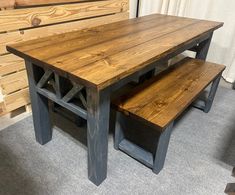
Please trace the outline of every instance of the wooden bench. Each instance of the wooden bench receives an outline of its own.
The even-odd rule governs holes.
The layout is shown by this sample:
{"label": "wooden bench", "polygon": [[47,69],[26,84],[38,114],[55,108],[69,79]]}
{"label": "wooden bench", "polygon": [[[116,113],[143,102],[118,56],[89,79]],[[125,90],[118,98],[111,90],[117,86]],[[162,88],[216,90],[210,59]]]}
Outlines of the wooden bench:
{"label": "wooden bench", "polygon": [[[169,141],[174,121],[185,109],[195,101],[208,85],[212,83],[207,101],[206,100],[204,111],[208,112],[212,104],[222,73],[225,68],[225,66],[207,62],[201,60],[189,58],[186,58],[159,75],[156,76],[135,88],[129,93],[113,101],[113,105],[117,110],[115,132],[115,142],[114,147],[123,151],[152,169],[154,173],[159,173],[163,167],[167,151]],[[130,127],[134,123],[133,120],[137,122],[145,125],[144,129],[149,128],[156,130],[160,133],[155,153],[153,154],[128,140],[125,136],[126,127]],[[135,125],[135,127],[140,128],[142,125]]]}

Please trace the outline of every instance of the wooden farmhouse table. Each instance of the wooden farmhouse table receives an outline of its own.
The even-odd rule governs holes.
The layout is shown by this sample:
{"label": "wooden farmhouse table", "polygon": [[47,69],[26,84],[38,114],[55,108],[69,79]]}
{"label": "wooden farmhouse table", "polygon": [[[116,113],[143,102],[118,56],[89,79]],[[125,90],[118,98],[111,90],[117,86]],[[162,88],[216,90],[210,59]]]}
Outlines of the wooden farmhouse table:
{"label": "wooden farmhouse table", "polygon": [[78,31],[57,35],[7,46],[7,50],[12,53],[25,59],[28,77],[36,139],[40,144],[44,144],[52,139],[52,133],[48,108],[48,99],[49,99],[73,112],[80,117],[87,120],[88,165],[88,177],[94,184],[99,185],[106,178],[107,170],[108,132],[109,127],[110,105],[110,97],[111,93],[134,79],[136,79],[154,69],[155,67],[169,59],[187,50],[191,50],[196,52],[196,58],[206,59],[207,54],[211,40],[214,31],[223,25],[223,23],[179,17],[156,14],[135,19],[131,19]]}

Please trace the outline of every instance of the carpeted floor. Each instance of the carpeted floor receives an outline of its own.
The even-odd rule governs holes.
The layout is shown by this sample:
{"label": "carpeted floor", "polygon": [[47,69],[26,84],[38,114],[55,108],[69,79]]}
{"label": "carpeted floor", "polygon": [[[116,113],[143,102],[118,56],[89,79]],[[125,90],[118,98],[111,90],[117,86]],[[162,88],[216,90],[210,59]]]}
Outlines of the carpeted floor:
{"label": "carpeted floor", "polygon": [[150,194],[168,195],[170,194],[179,195],[212,195],[223,194],[226,184],[235,180],[231,175],[232,166],[235,166],[235,91],[223,88],[220,88],[217,94],[213,108],[208,115],[194,108],[189,109],[177,123],[172,135],[165,165],[163,171],[158,175],[153,174],[152,171],[125,154],[119,151],[113,150],[113,140],[110,134],[108,164],[108,175],[106,180],[98,188],[87,179],[87,162],[86,143],[85,139],[86,135],[85,130],[77,128],[67,120],[55,117],[57,127],[54,128],[53,136],[53,140],[44,146],[39,145],[35,142],[33,129],[32,118],[29,117],[0,132],[0,195],[14,194],[21,195],[67,194],[71,195],[76,194]]}

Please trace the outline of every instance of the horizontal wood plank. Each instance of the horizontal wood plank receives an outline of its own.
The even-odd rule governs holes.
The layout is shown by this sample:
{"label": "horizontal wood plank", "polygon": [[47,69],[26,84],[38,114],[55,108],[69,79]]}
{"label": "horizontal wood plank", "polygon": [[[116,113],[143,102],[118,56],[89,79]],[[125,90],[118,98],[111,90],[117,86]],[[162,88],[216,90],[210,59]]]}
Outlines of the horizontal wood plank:
{"label": "horizontal wood plank", "polygon": [[27,87],[28,85],[28,81],[27,74],[25,70],[12,74],[8,75],[4,77],[0,78],[0,86],[2,89],[3,96],[4,95],[9,94],[19,90]]}
{"label": "horizontal wood plank", "polygon": [[80,30],[83,29],[100,25],[119,21],[124,20],[129,18],[129,13],[127,12],[122,12],[124,13],[119,13],[106,16],[93,18],[84,20],[77,21],[54,25],[31,29],[12,32],[4,33],[0,34],[0,54],[2,54],[7,53],[6,49],[6,45],[8,44],[12,44],[20,42],[25,41],[36,39],[58,34],[63,33]]}
{"label": "horizontal wood plank", "polygon": [[[103,32],[104,31],[98,30],[103,28],[103,26],[97,28],[93,28],[97,31],[82,31],[75,34],[75,38],[73,40],[72,36],[67,36],[71,39],[67,39],[67,37],[57,38],[62,41],[55,42],[40,40],[42,41],[35,40],[33,44],[27,44],[27,42],[19,48],[25,50],[28,50],[28,55],[35,56],[38,58],[47,60],[47,63],[57,63],[59,68],[69,65],[70,71],[75,70],[79,60],[79,67],[89,63],[94,62],[105,57],[110,55],[143,43],[143,41],[147,41],[162,35],[170,32],[174,29],[183,24],[186,25],[194,23],[196,21],[188,20],[182,21],[172,20],[170,17],[168,21],[164,18],[157,18],[159,19],[155,22],[152,20],[136,23],[136,28],[128,25],[119,26],[119,25],[115,28],[110,28]],[[38,52],[41,46],[46,49]],[[53,56],[49,54],[52,49],[53,51]],[[113,45],[117,45],[119,47],[113,47]],[[44,46],[47,44],[51,44],[46,47]],[[93,34],[96,36],[89,36]],[[113,24],[114,27],[117,25]],[[63,43],[66,41],[66,44]]]}
{"label": "horizontal wood plank", "polygon": [[99,1],[69,4],[50,6],[31,8],[19,9],[0,11],[0,32],[20,29],[38,26],[50,24],[57,23],[85,18],[98,16],[117,13],[124,12],[128,10],[128,0],[107,0],[103,1]]}
{"label": "horizontal wood plank", "polygon": [[19,57],[12,54],[7,54],[9,55],[0,56],[0,78],[5,75],[19,71],[25,69],[25,64],[23,59]]}
{"label": "horizontal wood plank", "polygon": [[[129,25],[133,25],[133,24],[143,26],[140,28],[143,28],[145,24],[140,24],[145,22],[148,23],[153,23],[155,19],[157,18],[153,16],[149,16],[147,17],[143,17],[139,19],[124,20],[122,21],[117,22],[90,28],[86,28],[82,30],[65,33],[51,36],[47,37],[24,42],[24,44],[18,43],[20,44],[13,44],[19,49],[25,51],[29,51],[36,50],[42,48],[47,48],[52,46],[53,45],[57,45],[59,44],[61,46],[66,47],[67,43],[68,40],[71,44],[77,45],[78,49],[79,49],[90,46],[90,45],[94,45],[94,43],[104,42],[104,40],[108,40],[115,37],[115,36],[126,35],[128,32],[129,34],[128,29],[131,30],[135,30]],[[157,19],[161,18],[164,16],[158,15]],[[123,32],[123,29],[125,29],[125,32]],[[107,34],[109,34],[109,37],[107,37]],[[60,50],[61,49],[57,47],[57,49],[59,49]],[[104,34],[105,32],[105,36],[103,36]],[[45,53],[44,50],[43,53]],[[74,41],[77,40],[76,42]]]}
{"label": "horizontal wood plank", "polygon": [[[14,5],[16,6],[14,7],[29,6],[42,5],[53,4],[70,3],[76,2],[80,2],[95,1],[100,1],[98,0],[14,0],[15,1]],[[9,1],[7,0],[2,0],[5,1]],[[10,0],[12,1],[14,1],[12,0]]]}
{"label": "horizontal wood plank", "polygon": [[[70,43],[70,48],[71,52],[64,54],[58,50],[64,51],[63,48],[58,48],[56,57],[45,58],[48,64],[58,64],[58,68],[63,68],[65,65],[70,67],[70,71],[73,71],[77,69],[77,65],[78,61],[80,66],[84,66],[91,63],[101,60],[106,56],[111,56],[117,53],[127,50],[131,48],[139,45],[143,43],[143,40],[146,41],[152,40],[161,36],[165,35],[169,33],[174,29],[181,25],[189,25],[195,22],[190,20],[180,21],[182,20],[176,20],[172,24],[172,20],[168,21],[160,18],[157,22],[153,22],[149,21],[149,23],[142,23],[145,27],[144,30],[140,28],[141,30],[137,29],[133,29],[133,31],[128,31],[128,27],[121,31],[123,34],[127,31],[127,35],[119,38],[115,39],[108,40],[104,42],[103,41],[99,44],[94,44],[94,45],[87,48],[82,48],[78,51],[76,50],[77,46],[76,44]],[[98,39],[100,40],[106,39],[110,36],[104,32],[104,38]],[[40,58],[44,58],[43,53],[47,52],[40,52]],[[119,47],[113,47],[113,45],[117,45]],[[30,51],[30,55],[34,55],[31,53]],[[96,43],[96,41],[92,42]],[[60,63],[57,62],[64,62]]]}
{"label": "horizontal wood plank", "polygon": [[24,89],[19,91],[15,93],[5,96],[4,100],[6,111],[6,112],[10,112],[16,109],[29,104],[30,102],[29,92],[28,88],[26,88]]}
{"label": "horizontal wood plank", "polygon": [[119,110],[128,115],[131,115],[140,119],[145,120],[163,129],[180,115],[200,94],[218,75],[222,73],[225,68],[225,66],[207,62],[201,60],[186,58],[174,66],[165,71],[161,74],[156,76],[152,79],[137,87],[132,91],[128,94],[114,101],[114,105],[116,105]]}
{"label": "horizontal wood plank", "polygon": [[0,0],[0,8],[10,8],[14,7],[15,3],[15,0]]}

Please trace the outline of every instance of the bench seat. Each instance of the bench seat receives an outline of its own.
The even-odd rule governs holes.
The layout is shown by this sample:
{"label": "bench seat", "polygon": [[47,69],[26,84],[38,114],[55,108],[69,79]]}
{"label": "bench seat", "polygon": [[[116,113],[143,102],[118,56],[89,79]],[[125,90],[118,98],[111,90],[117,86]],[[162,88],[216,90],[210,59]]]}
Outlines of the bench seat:
{"label": "bench seat", "polygon": [[[162,169],[164,165],[166,155],[174,121],[185,109],[195,101],[208,85],[212,83],[209,94],[206,100],[203,108],[204,112],[208,112],[210,110],[219,82],[225,66],[187,57],[160,74],[148,80],[136,87],[127,94],[124,95],[113,101],[113,105],[117,111],[116,118],[114,147],[123,151],[147,166],[153,169],[153,173],[159,173]],[[145,133],[149,128],[158,131],[160,135],[159,136],[157,146],[153,154],[127,139],[124,132],[129,130],[127,129],[134,129],[138,135],[138,128],[143,128]]]}
{"label": "bench seat", "polygon": [[145,120],[152,124],[157,126],[161,129],[163,129],[169,125],[173,121],[191,104],[210,83],[222,73],[225,68],[225,66],[207,62],[200,60],[189,58],[185,58],[184,60],[178,63],[161,74],[156,76],[150,80],[137,87],[127,95],[121,97],[117,100],[113,102],[117,109],[127,115],[130,115],[137,118],[141,120]]}

